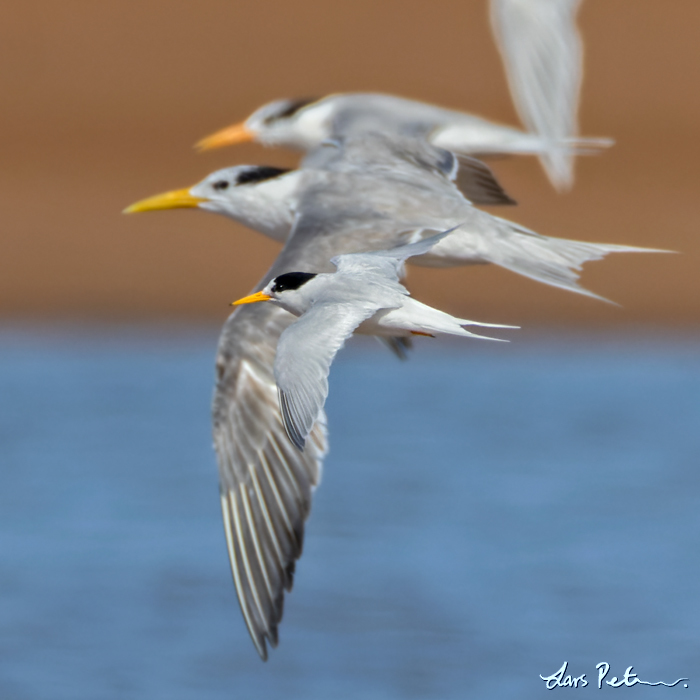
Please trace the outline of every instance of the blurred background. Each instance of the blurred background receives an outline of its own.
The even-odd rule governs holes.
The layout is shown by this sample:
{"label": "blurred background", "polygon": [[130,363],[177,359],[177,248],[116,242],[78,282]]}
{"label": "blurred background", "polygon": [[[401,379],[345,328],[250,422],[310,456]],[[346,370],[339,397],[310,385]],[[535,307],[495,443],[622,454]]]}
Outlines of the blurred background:
{"label": "blurred background", "polygon": [[[619,303],[620,307],[550,289],[497,268],[409,271],[413,294],[450,312],[525,326],[507,347],[437,341],[419,344],[410,363],[396,363],[371,342],[352,341],[333,367],[329,408],[332,448],[314,505],[294,592],[287,601],[280,646],[264,666],[254,652],[238,610],[225,552],[208,415],[217,335],[232,301],[253,287],[277,254],[278,245],[215,215],[183,210],[123,217],[124,206],[152,194],[193,184],[214,169],[242,162],[294,167],[298,155],[249,145],[198,155],[191,145],[274,98],[385,90],[518,125],[489,25],[485,0],[294,1],[28,0],[5,6],[0,31],[0,178],[0,698],[61,699],[287,697],[325,698],[548,697],[538,674],[550,675],[568,659],[571,674],[586,674],[594,694],[597,662],[607,661],[618,678],[630,664],[645,681],[700,680],[699,508],[700,394],[698,236],[700,5],[692,0],[584,0],[579,19],[587,56],[580,119],[583,135],[613,137],[617,144],[601,156],[580,158],[573,191],[556,195],[533,158],[491,161],[500,181],[521,204],[504,215],[547,236],[674,249],[679,255],[618,255],[586,267],[584,286]],[[683,692],[679,689],[635,687],[636,696]]]}

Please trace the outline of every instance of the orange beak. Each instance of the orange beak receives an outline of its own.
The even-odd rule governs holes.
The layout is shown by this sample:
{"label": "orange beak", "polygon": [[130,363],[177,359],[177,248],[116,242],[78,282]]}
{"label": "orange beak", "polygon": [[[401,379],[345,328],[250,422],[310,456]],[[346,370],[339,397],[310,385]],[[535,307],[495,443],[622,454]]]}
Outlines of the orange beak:
{"label": "orange beak", "polygon": [[231,305],[237,305],[253,303],[270,300],[272,297],[262,292],[258,292],[240,299],[231,303]]}
{"label": "orange beak", "polygon": [[244,122],[242,122],[223,129],[199,141],[195,146],[200,152],[234,144],[249,142],[254,140],[255,134],[247,128]]}

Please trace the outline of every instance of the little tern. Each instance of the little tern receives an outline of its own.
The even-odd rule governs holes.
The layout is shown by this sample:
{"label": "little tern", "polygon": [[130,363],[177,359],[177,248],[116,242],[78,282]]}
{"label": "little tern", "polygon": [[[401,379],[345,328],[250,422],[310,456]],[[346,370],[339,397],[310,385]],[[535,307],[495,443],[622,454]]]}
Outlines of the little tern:
{"label": "little tern", "polygon": [[254,140],[268,146],[281,146],[306,151],[314,149],[326,140],[372,132],[424,139],[436,146],[461,154],[482,156],[507,155],[535,155],[539,157],[553,185],[559,189],[567,188],[569,182],[558,169],[553,167],[549,155],[554,147],[567,155],[594,151],[612,145],[609,139],[571,138],[567,137],[554,141],[552,136],[524,132],[516,128],[500,124],[466,113],[392,95],[365,93],[334,94],[320,99],[290,99],[276,100],[258,109],[245,121],[226,128],[200,141],[196,146],[203,150]]}
{"label": "little tern", "polygon": [[340,255],[330,260],[337,269],[335,273],[288,272],[274,278],[261,291],[238,300],[233,305],[271,301],[299,318],[281,334],[274,363],[274,374],[277,383],[280,407],[287,435],[298,449],[302,450],[328,396],[328,377],[332,360],[352,333],[394,337],[399,336],[448,334],[496,340],[466,331],[463,326],[513,327],[461,319],[433,308],[411,298],[409,292],[399,281],[403,262],[410,257],[427,253],[448,232],[390,250]]}
{"label": "little tern", "polygon": [[[292,314],[273,304],[239,305],[224,324],[218,347],[216,362],[216,385],[212,411],[214,443],[219,467],[222,514],[233,578],[245,623],[260,657],[267,660],[267,645],[278,646],[278,629],[283,613],[284,591],[291,590],[296,560],[301,556],[305,521],[310,511],[312,494],[320,480],[323,460],[327,450],[327,431],[325,417],[322,410],[301,453],[288,439],[279,406],[273,366],[278,340],[285,329],[296,319]],[[332,256],[390,248],[405,242],[401,231],[391,224],[388,214],[361,209],[362,191],[355,200],[360,208],[353,212],[349,205],[346,218],[335,216],[332,206],[327,212],[314,207],[300,207],[294,214],[293,230],[271,268],[256,287],[258,292],[279,275],[297,270],[312,270],[318,273],[333,272]],[[214,190],[215,179],[210,185],[214,191],[229,192],[239,187],[256,187],[251,182]],[[188,190],[179,190],[170,203],[195,196]],[[331,195],[347,197],[339,180]],[[200,206],[188,200],[184,207]]]}
{"label": "little tern", "polygon": [[[131,212],[180,206],[206,208],[251,223],[278,240],[287,239],[279,256],[254,291],[263,291],[272,279],[293,271],[333,272],[331,257],[389,249],[424,238],[455,225],[460,227],[414,260],[452,264],[492,261],[541,281],[577,291],[575,268],[584,261],[627,248],[549,239],[475,209],[458,190],[454,182],[456,158],[447,152],[416,140],[368,136],[329,143],[310,156],[304,169],[289,172],[243,165],[215,173],[197,186],[132,205]],[[219,466],[223,519],[233,577],[242,613],[260,658],[267,659],[267,644],[276,647],[285,591],[291,590],[296,559],[301,556],[304,528],[327,449],[326,423],[322,408],[301,453],[288,438],[279,404],[273,366],[279,338],[296,317],[274,304],[248,304],[237,307],[224,326],[217,351],[213,422],[214,442]],[[486,233],[478,229],[483,216],[487,217]],[[462,241],[452,250],[452,241]]]}

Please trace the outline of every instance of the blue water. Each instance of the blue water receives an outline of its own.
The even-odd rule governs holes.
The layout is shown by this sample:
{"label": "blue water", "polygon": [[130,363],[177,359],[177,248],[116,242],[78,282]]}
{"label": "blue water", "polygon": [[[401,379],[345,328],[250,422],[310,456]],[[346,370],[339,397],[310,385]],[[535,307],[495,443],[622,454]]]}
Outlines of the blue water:
{"label": "blue water", "polygon": [[[566,338],[536,333],[509,344],[420,342],[410,361],[401,364],[371,342],[353,341],[333,366],[328,407],[332,443],[321,488],[317,492],[293,593],[287,598],[280,645],[263,665],[252,647],[238,609],[226,557],[208,415],[217,329],[192,327],[155,333],[123,328],[71,332],[11,330],[0,332],[0,699],[7,700],[290,698],[541,698],[556,694],[695,698],[700,683],[700,339],[656,341],[651,333],[626,339]],[[690,679],[672,688],[597,689],[596,663],[610,662],[609,680],[632,665],[643,681]],[[586,675],[586,688],[546,690],[540,676],[553,674],[567,660],[572,676]]]}

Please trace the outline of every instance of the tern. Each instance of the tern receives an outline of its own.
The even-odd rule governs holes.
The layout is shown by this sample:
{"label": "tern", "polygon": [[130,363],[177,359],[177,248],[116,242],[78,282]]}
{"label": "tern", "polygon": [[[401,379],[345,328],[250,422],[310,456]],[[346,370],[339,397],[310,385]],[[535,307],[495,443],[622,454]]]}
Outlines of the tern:
{"label": "tern", "polygon": [[424,139],[434,145],[459,154],[483,156],[508,155],[537,155],[553,185],[564,190],[570,183],[570,178],[553,163],[550,155],[554,148],[567,156],[594,151],[612,145],[609,139],[566,137],[561,139],[523,131],[462,112],[391,95],[366,93],[332,94],[319,99],[287,99],[277,100],[262,106],[244,121],[219,131],[201,140],[196,147],[205,150],[253,140],[268,146],[281,146],[306,151],[316,148],[326,140],[374,132]]}
{"label": "tern", "polygon": [[514,204],[485,164],[471,157],[461,157],[417,139],[370,133],[326,142],[307,156],[301,169],[288,171],[266,166],[237,166],[215,172],[193,187],[172,191],[137,202],[124,211],[137,212],[181,207],[198,208],[227,216],[278,241],[286,241],[299,219],[342,227],[352,221],[359,241],[369,235],[395,245],[413,242],[458,225],[458,230],[437,244],[428,253],[412,258],[412,264],[437,267],[492,263],[547,285],[598,298],[576,282],[583,264],[618,252],[657,252],[633,246],[577,241],[541,235],[520,225],[477,208],[474,204]]}
{"label": "tern", "polygon": [[[515,270],[514,258],[526,264],[521,273],[577,292],[575,266],[613,251],[633,248],[573,242],[543,237],[508,222],[490,223],[485,236],[476,225],[486,213],[475,208],[458,189],[459,172],[471,169],[450,153],[418,140],[369,136],[331,141],[310,155],[301,170],[290,171],[258,166],[240,166],[215,173],[197,186],[155,197],[127,208],[129,212],[185,206],[201,208],[232,216],[285,243],[281,253],[253,291],[262,292],[272,280],[293,271],[333,272],[332,258],[350,253],[366,253],[418,242],[453,225],[459,226],[412,261],[448,261],[495,262],[493,250],[501,250],[500,264]],[[267,660],[268,646],[277,647],[285,592],[291,590],[296,560],[301,556],[305,521],[309,513],[313,492],[319,483],[328,444],[325,416],[322,407],[301,451],[289,440],[279,403],[274,363],[280,337],[296,317],[273,303],[239,305],[224,325],[217,352],[215,393],[213,404],[213,433],[219,468],[222,513],[233,577],[244,620],[260,657]],[[502,197],[483,174],[482,196]],[[463,239],[465,229],[471,237],[471,249]],[[526,241],[531,248],[518,249],[518,241]],[[451,250],[452,241],[461,241],[455,252]],[[480,187],[462,184],[468,190]]]}
{"label": "tern", "polygon": [[[216,361],[216,385],[212,410],[214,444],[219,466],[221,505],[231,568],[241,610],[252,640],[262,660],[268,658],[268,646],[277,647],[285,591],[291,591],[296,560],[301,556],[305,522],[310,511],[312,495],[320,481],[323,461],[328,449],[326,419],[321,410],[301,452],[288,438],[279,404],[273,366],[279,338],[296,317],[275,304],[248,304],[238,306],[225,323],[219,342]],[[390,211],[375,211],[373,207],[363,208],[363,193],[381,181],[379,173],[349,200],[342,180],[329,175],[330,189],[318,183],[301,197],[312,199],[328,191],[327,210],[296,204],[291,210],[285,203],[273,218],[289,216],[293,224],[281,253],[253,291],[262,291],[275,277],[297,270],[311,270],[317,273],[333,272],[332,258],[339,255],[394,248],[407,242],[405,234],[390,217],[397,206],[385,201]],[[279,182],[292,174],[254,171],[245,166],[229,171],[230,179],[210,180],[203,190],[179,190],[145,207],[129,207],[133,211],[181,206],[199,206],[213,194],[247,190],[246,202],[252,189],[265,185],[286,188],[289,184]],[[345,216],[338,216],[331,202],[336,197],[345,203]],[[409,180],[418,174],[410,170],[405,174]],[[269,224],[269,231],[277,229],[277,224]],[[431,178],[429,167],[422,176]]]}
{"label": "tern", "polygon": [[[285,590],[291,590],[295,564],[301,553],[305,522],[327,449],[327,429],[321,401],[310,433],[285,399],[280,409],[273,364],[289,341],[320,307],[308,308],[298,320],[277,304],[239,305],[225,324],[219,343],[216,365],[217,382],[213,408],[214,438],[220,471],[221,503],[232,571],[241,609],[253,642],[264,661],[267,657],[267,645],[276,646]],[[396,216],[418,191],[411,176],[393,205],[387,189],[378,188],[376,198],[364,200],[379,184],[378,167],[372,178],[362,181],[351,166],[336,163],[332,168],[317,164],[313,173],[247,165],[215,173],[197,186],[172,193],[153,208],[196,207],[225,214],[286,244],[279,257],[257,287],[258,293],[273,295],[273,288],[293,270],[316,270],[296,287],[298,291],[331,270],[330,259],[339,260],[338,276],[349,253],[389,248],[445,228],[450,216],[432,216],[432,224],[411,224],[415,210],[405,220]],[[605,139],[578,139],[575,135],[575,102],[573,127],[546,130],[527,117],[526,107],[518,109],[532,134],[455,111],[389,95],[333,95],[320,100],[281,100],[261,108],[244,123],[200,142],[203,149],[248,140],[309,150],[332,137],[339,152],[346,152],[341,139],[379,129],[387,133],[418,137],[463,154],[538,154],[552,182],[561,190],[570,185],[572,154],[610,145]],[[563,277],[563,288],[571,288],[572,268],[615,251],[642,249],[579,243],[570,241],[569,258],[555,252],[540,259],[550,240],[502,219],[504,228],[492,227],[492,238],[504,237],[503,254],[517,237],[508,233],[508,227],[521,232],[532,245],[530,265],[534,279]],[[529,55],[506,44],[519,40],[496,16],[498,5],[552,4],[576,6],[576,0],[492,0],[494,23],[501,22],[502,51],[511,68],[524,61],[521,77],[536,74],[542,54],[530,49]],[[468,260],[464,248],[448,254],[443,240],[414,243],[435,246],[413,260]],[[445,169],[422,166],[431,182],[445,179]],[[302,451],[287,438],[285,423],[304,439]],[[563,153],[569,172],[551,156],[553,150]],[[383,280],[402,289],[397,277],[384,275]],[[529,84],[542,91],[543,82],[537,75]],[[509,203],[481,202],[473,191],[464,195],[474,203]],[[483,254],[470,262],[496,262]],[[460,162],[462,176],[471,169]],[[581,81],[572,70],[573,86]],[[408,221],[413,229],[397,230]],[[351,186],[360,181],[356,197]],[[483,235],[475,225],[471,235]],[[425,198],[438,195],[429,188]],[[319,380],[322,389],[328,372]]]}
{"label": "tern", "polygon": [[337,269],[335,273],[288,272],[274,278],[261,291],[233,302],[237,305],[271,301],[300,319],[282,333],[278,343],[274,366],[280,406],[287,435],[298,449],[302,450],[328,395],[328,376],[333,359],[351,334],[356,333],[391,337],[417,335],[434,337],[438,333],[497,340],[466,331],[463,326],[515,328],[511,326],[483,323],[458,318],[414,300],[399,280],[404,261],[410,257],[427,253],[439,240],[449,235],[449,231],[416,243],[402,246],[390,250],[334,256],[330,261]]}

